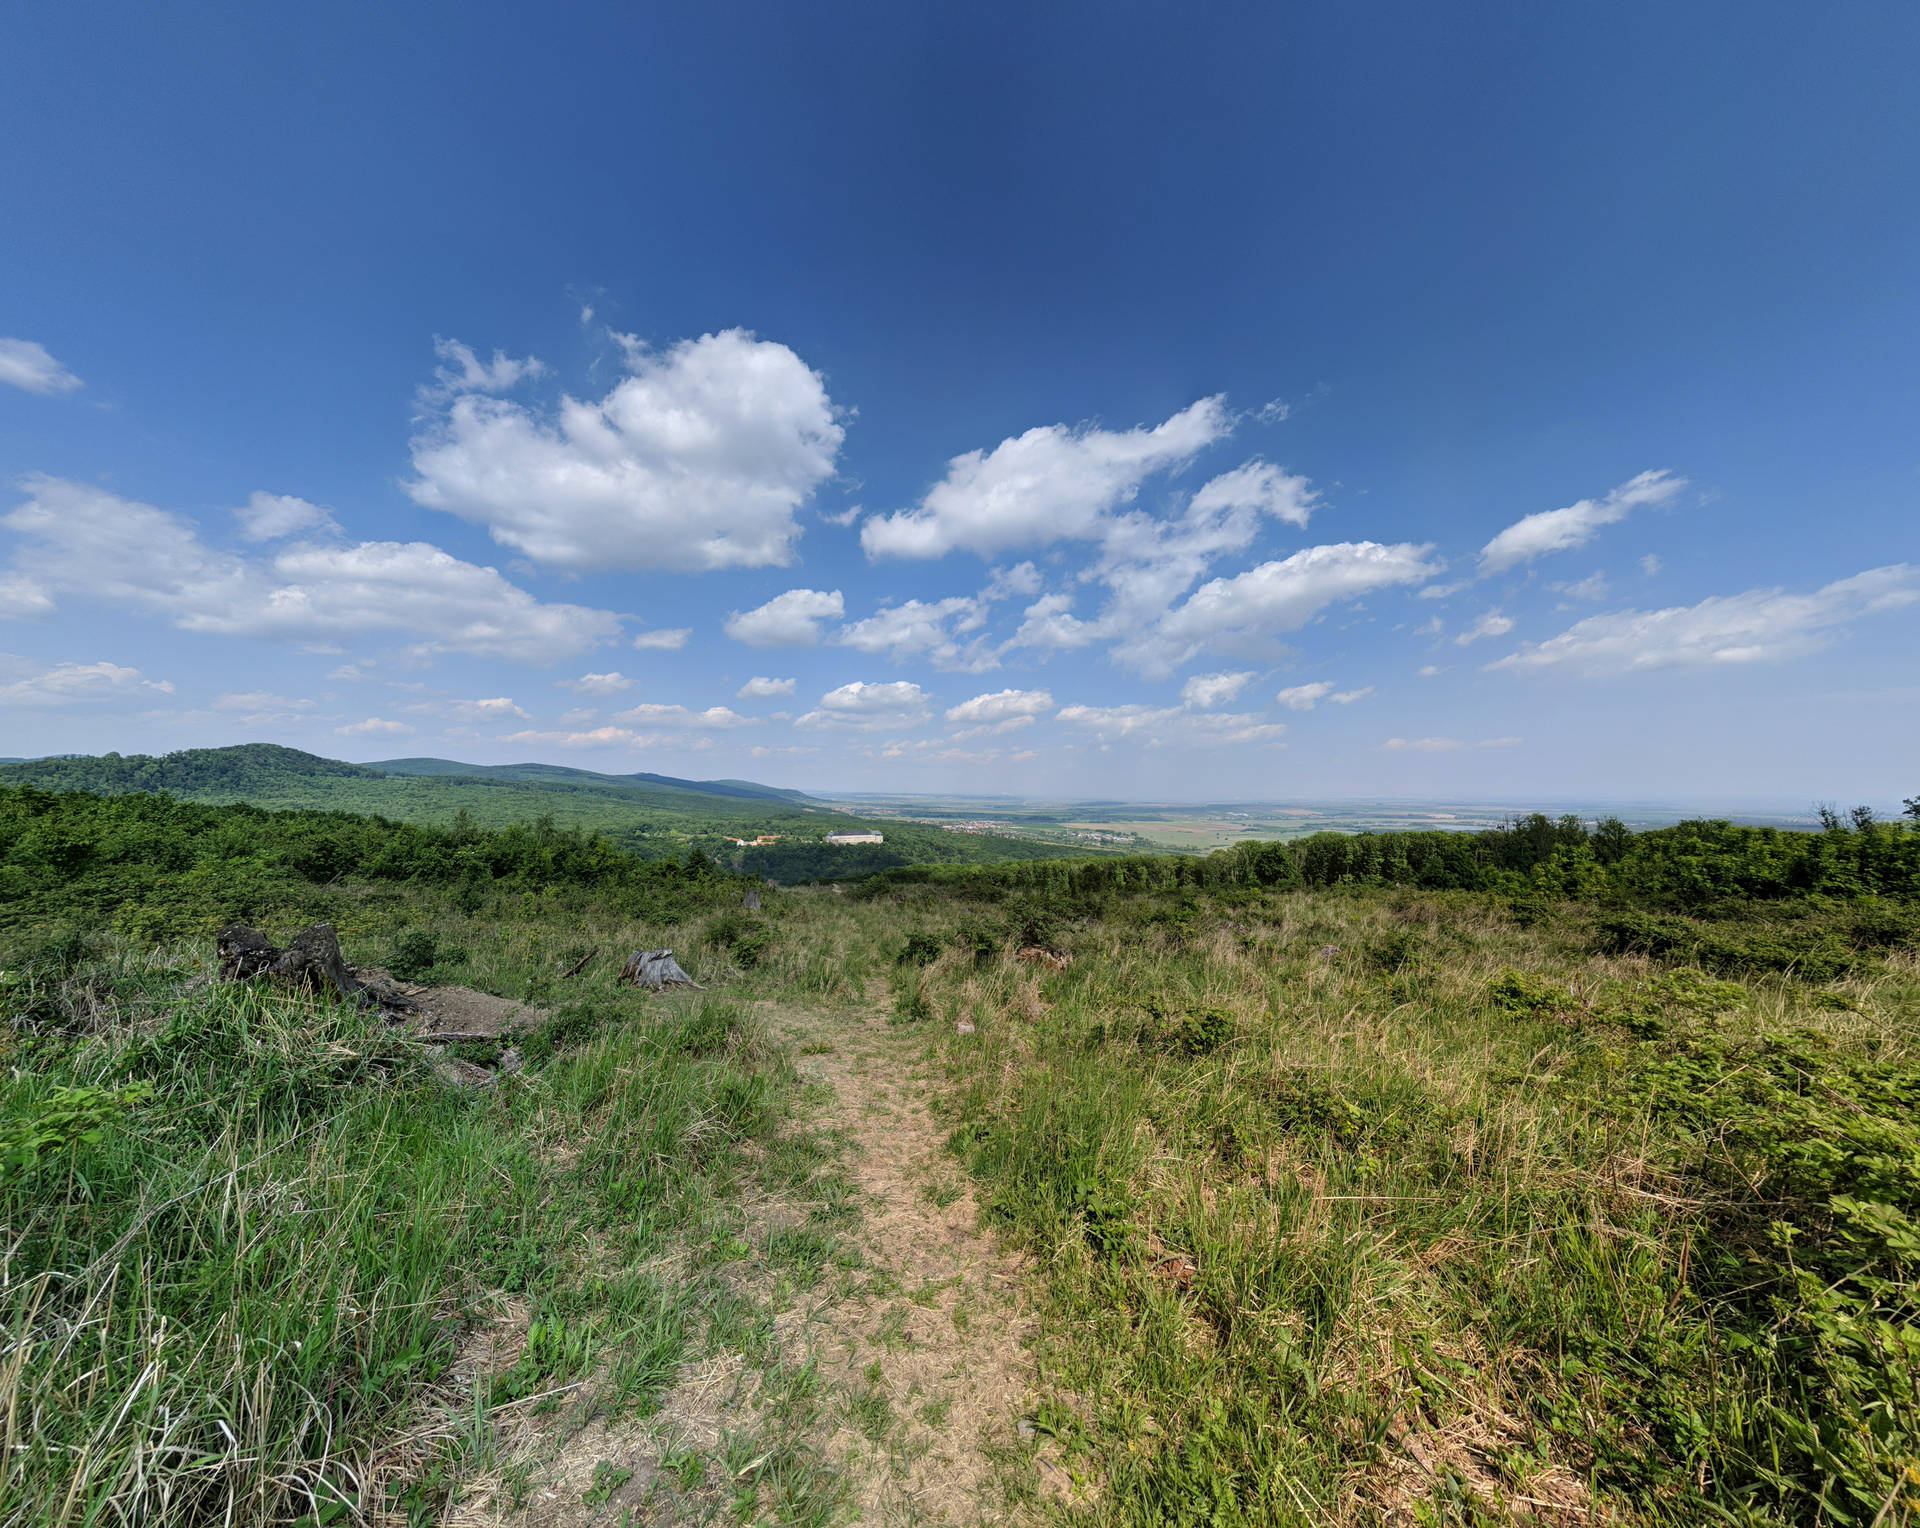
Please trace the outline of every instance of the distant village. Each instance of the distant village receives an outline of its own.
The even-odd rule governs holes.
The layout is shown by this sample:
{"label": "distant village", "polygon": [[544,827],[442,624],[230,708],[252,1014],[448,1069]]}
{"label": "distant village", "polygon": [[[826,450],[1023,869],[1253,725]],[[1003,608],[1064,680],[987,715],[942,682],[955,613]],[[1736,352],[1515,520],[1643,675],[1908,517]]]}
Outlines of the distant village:
{"label": "distant village", "polygon": [[943,821],[934,824],[950,832],[974,835],[989,835],[1015,837],[1063,838],[1099,844],[1124,844],[1133,842],[1137,835],[1129,832],[1115,832],[1102,830],[1048,829],[1038,833],[1031,830],[1023,830],[1012,825],[988,820],[967,820],[956,822]]}
{"label": "distant village", "polygon": [[[868,830],[829,832],[823,841],[829,845],[838,846],[882,844],[884,840],[882,833]],[[726,841],[741,848],[769,846],[782,840],[784,835],[764,834],[750,839],[725,836]]]}

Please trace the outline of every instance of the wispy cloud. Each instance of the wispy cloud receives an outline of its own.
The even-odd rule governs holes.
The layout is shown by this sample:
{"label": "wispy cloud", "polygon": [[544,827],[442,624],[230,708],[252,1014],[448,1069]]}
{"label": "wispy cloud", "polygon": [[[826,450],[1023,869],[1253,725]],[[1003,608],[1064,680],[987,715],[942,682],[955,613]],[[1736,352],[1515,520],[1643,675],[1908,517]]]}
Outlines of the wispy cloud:
{"label": "wispy cloud", "polygon": [[16,338],[0,338],[0,384],[42,395],[56,395],[74,391],[83,385],[81,379],[59,363],[40,343]]}
{"label": "wispy cloud", "polygon": [[1643,472],[1600,499],[1584,499],[1564,508],[1532,513],[1504,529],[1483,547],[1480,558],[1483,574],[1496,573],[1554,552],[1585,545],[1602,528],[1625,519],[1636,508],[1667,503],[1685,487],[1687,481],[1663,469]]}
{"label": "wispy cloud", "polygon": [[1491,669],[1522,673],[1561,669],[1594,676],[1616,675],[1675,667],[1722,667],[1784,661],[1820,650],[1851,622],[1920,601],[1920,569],[1900,563],[1873,569],[1802,595],[1775,588],[1709,598],[1697,604],[1652,611],[1627,610],[1588,617],[1552,639],[1524,648],[1487,666]]}

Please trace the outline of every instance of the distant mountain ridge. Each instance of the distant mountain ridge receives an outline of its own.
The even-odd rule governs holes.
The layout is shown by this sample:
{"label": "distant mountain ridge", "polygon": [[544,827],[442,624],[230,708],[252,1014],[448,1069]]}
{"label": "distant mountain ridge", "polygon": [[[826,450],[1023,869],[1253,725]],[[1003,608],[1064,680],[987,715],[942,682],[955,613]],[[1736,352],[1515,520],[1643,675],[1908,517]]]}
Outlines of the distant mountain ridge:
{"label": "distant mountain ridge", "polygon": [[754,801],[794,806],[819,805],[804,793],[737,780],[704,782],[648,773],[614,775],[538,763],[493,766],[430,758],[399,759],[358,765],[279,745],[257,743],[218,748],[181,750],[163,755],[73,755],[0,763],[0,783],[32,784],[43,788],[113,794],[141,791],[200,796],[232,796],[250,799],[324,781],[406,778],[466,779],[633,792],[657,799],[704,798],[712,804]]}
{"label": "distant mountain ridge", "polygon": [[429,757],[377,761],[366,766],[389,775],[424,777],[458,776],[466,778],[515,780],[531,783],[588,784],[632,789],[642,787],[689,792],[707,796],[812,806],[821,804],[803,792],[741,780],[691,780],[645,772],[618,775],[534,762],[505,765],[476,765]]}
{"label": "distant mountain ridge", "polygon": [[[1085,850],[1008,838],[960,835],[902,820],[871,821],[797,791],[738,780],[697,781],[651,773],[613,775],[547,764],[477,765],[430,757],[353,764],[267,743],[163,754],[70,756],[0,765],[0,786],[109,795],[156,792],[207,805],[241,803],[272,810],[347,812],[410,823],[504,827],[516,824],[596,831],[644,859],[683,859],[696,848],[738,869],[784,881],[843,877],[914,863],[962,863],[1085,855]],[[824,842],[832,829],[866,829],[882,836],[878,843],[845,848]]]}

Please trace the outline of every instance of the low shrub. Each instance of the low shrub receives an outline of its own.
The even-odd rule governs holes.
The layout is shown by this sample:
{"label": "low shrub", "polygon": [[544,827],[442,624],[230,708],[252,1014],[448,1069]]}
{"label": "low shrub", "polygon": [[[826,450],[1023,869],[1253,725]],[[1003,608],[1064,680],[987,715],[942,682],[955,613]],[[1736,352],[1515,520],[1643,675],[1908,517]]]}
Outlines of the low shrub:
{"label": "low shrub", "polygon": [[942,950],[942,942],[933,935],[920,930],[909,934],[902,949],[896,957],[895,964],[902,967],[931,965],[939,956]]}
{"label": "low shrub", "polygon": [[1496,1009],[1513,1016],[1534,1019],[1549,1019],[1571,1012],[1576,1005],[1571,993],[1567,988],[1507,967],[1488,984],[1487,992],[1490,1001]]}
{"label": "low shrub", "polygon": [[387,968],[394,976],[409,982],[430,982],[467,961],[468,952],[464,947],[441,944],[434,930],[411,929],[398,934],[391,943]]}
{"label": "low shrub", "polygon": [[773,942],[773,930],[764,921],[746,916],[743,912],[734,911],[721,914],[706,925],[705,938],[711,944],[729,951],[736,965],[742,970],[751,970],[759,965]]}
{"label": "low shrub", "polygon": [[1827,928],[1762,923],[1728,928],[1665,915],[1628,912],[1602,916],[1594,925],[1593,947],[1602,953],[1647,955],[1658,959],[1687,962],[1719,974],[1765,971],[1788,973],[1813,983],[1828,982],[1856,970],[1860,960],[1839,935]]}

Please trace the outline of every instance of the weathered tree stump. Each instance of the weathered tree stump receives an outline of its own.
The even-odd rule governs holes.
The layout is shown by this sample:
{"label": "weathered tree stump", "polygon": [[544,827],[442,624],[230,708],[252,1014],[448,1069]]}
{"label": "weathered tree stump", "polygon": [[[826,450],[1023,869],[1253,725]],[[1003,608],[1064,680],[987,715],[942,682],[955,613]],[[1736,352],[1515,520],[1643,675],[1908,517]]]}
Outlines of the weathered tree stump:
{"label": "weathered tree stump", "polygon": [[373,1005],[388,1013],[415,1013],[419,1006],[386,985],[362,982],[343,958],[336,935],[328,923],[317,923],[297,933],[285,949],[277,948],[264,933],[243,925],[230,925],[216,936],[216,949],[220,962],[219,978],[228,981],[269,981],[296,991],[334,995],[364,1007]]}
{"label": "weathered tree stump", "polygon": [[744,910],[757,912],[761,910],[761,897],[758,889],[749,889],[744,896],[742,905]]}
{"label": "weathered tree stump", "polygon": [[619,978],[621,982],[655,991],[671,987],[700,988],[701,984],[697,983],[675,962],[671,948],[648,951],[635,951],[624,964]]}

